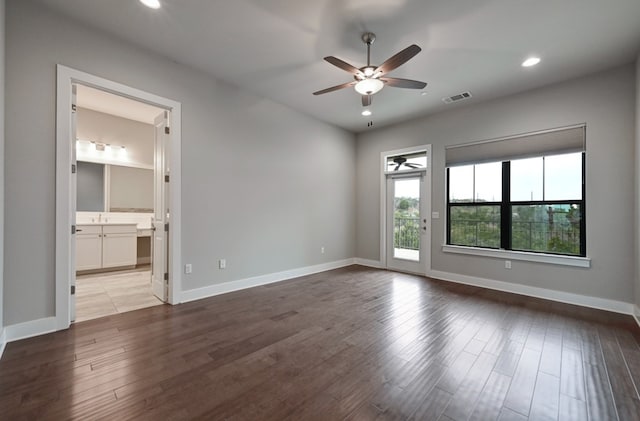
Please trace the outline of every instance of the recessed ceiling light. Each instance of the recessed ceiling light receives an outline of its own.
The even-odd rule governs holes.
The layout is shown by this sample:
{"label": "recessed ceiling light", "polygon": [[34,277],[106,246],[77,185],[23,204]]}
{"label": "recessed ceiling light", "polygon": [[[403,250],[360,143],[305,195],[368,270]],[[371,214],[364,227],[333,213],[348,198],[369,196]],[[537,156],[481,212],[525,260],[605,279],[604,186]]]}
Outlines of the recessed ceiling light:
{"label": "recessed ceiling light", "polygon": [[421,91],[421,96],[426,96],[427,94],[427,92],[423,91],[422,93]]}
{"label": "recessed ceiling light", "polygon": [[140,0],[141,3],[150,8],[154,9],[158,9],[162,6],[161,5],[159,0]]}
{"label": "recessed ceiling light", "polygon": [[542,60],[538,57],[529,57],[531,58],[527,58],[522,64],[522,67],[529,67],[537,65]]}
{"label": "recessed ceiling light", "polygon": [[364,116],[368,116],[372,115],[372,114],[371,110],[367,109],[366,109],[364,110],[363,110],[361,114]]}

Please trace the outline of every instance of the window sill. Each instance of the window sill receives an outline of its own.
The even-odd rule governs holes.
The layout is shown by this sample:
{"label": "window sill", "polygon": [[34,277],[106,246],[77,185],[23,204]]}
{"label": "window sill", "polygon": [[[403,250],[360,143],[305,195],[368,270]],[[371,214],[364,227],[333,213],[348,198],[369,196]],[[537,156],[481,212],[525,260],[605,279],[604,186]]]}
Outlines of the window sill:
{"label": "window sill", "polygon": [[587,257],[565,256],[549,254],[514,251],[498,249],[488,249],[472,247],[449,245],[442,245],[442,252],[489,257],[501,259],[515,260],[568,266],[586,268],[590,268],[591,263],[591,259]]}

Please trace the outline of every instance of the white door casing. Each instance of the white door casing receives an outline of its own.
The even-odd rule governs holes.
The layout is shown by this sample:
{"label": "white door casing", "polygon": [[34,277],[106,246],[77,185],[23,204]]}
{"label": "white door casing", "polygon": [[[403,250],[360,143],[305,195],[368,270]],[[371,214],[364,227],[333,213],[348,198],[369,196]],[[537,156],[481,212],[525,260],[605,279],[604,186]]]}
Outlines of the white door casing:
{"label": "white door casing", "polygon": [[[432,156],[432,145],[423,145],[414,147],[382,152],[380,158],[380,267],[425,275],[431,272],[431,247],[432,233],[431,226],[432,208],[431,204]],[[419,218],[420,242],[419,259],[403,259],[400,253],[398,257],[394,257],[394,205],[395,187],[394,180],[410,180],[416,178],[420,180],[420,201]],[[418,153],[426,153],[426,168],[417,170],[404,170],[397,173],[387,170],[387,158]]]}
{"label": "white door casing", "polygon": [[171,141],[167,146],[168,160],[173,173],[170,182],[171,194],[167,199],[167,205],[171,210],[171,236],[166,248],[169,256],[168,268],[170,273],[169,291],[166,298],[170,304],[178,304],[181,300],[182,280],[181,265],[181,106],[179,102],[58,64],[57,69],[56,104],[56,177],[55,276],[55,330],[67,329],[71,322],[75,304],[70,292],[70,286],[75,280],[75,236],[72,232],[72,228],[75,224],[76,205],[75,201],[76,185],[72,169],[75,162],[75,125],[72,110],[74,84],[82,84],[114,94],[123,96],[170,111]]}

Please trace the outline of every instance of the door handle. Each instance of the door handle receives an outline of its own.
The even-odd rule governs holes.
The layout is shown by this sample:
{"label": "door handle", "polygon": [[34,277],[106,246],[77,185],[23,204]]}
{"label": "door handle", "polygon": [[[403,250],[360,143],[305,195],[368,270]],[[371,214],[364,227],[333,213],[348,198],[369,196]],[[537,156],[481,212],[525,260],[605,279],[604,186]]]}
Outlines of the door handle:
{"label": "door handle", "polygon": [[81,232],[84,230],[80,229],[76,229],[76,234],[77,232]]}

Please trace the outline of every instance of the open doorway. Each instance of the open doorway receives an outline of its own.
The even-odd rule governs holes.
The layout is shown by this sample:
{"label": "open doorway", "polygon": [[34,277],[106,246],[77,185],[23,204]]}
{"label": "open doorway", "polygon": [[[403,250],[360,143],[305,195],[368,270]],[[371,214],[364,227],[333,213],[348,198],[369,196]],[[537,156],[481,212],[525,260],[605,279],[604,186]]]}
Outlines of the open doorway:
{"label": "open doorway", "polygon": [[[150,261],[151,279],[146,278],[145,283],[161,301],[175,304],[180,302],[181,280],[180,234],[181,230],[181,137],[180,133],[181,103],[128,86],[63,66],[57,65],[56,147],[56,246],[55,250],[56,272],[55,330],[66,329],[75,318],[76,302],[76,259],[81,260],[80,270],[89,271],[108,269],[134,270]],[[123,153],[130,164],[140,164],[144,159],[134,154],[134,149],[127,150],[127,144],[107,142],[103,139],[84,139],[77,135],[78,91],[88,87],[103,95],[101,103],[107,102],[105,95],[114,100],[126,100],[152,110],[151,116],[157,113],[152,123],[154,145],[152,149],[153,157],[143,165],[121,165],[113,160],[115,154]],[[125,204],[118,210],[117,201],[121,199],[105,181],[112,183],[118,178],[132,181],[131,171],[145,169],[153,172],[153,209],[140,205],[133,205],[147,211],[142,224],[130,220],[136,212],[119,212],[131,206]],[[78,150],[84,146],[84,156],[93,154],[92,164],[102,164],[103,206],[104,212],[88,211],[82,215],[77,214]],[[92,254],[94,261],[90,263],[76,252],[78,236],[82,234],[99,234],[94,240],[94,249],[101,248],[102,254]],[[111,153],[111,163],[103,153],[102,160],[96,159],[98,151]],[[76,217],[82,225],[89,226],[88,232],[78,228]],[[118,217],[120,213],[127,213],[126,220]],[[109,115],[106,109],[92,109]],[[139,241],[144,252],[137,253]],[[100,255],[100,267],[96,269],[98,259]],[[149,240],[138,240],[148,236]],[[145,243],[150,244],[151,253]]]}
{"label": "open doorway", "polygon": [[163,160],[163,155],[155,150],[162,138],[158,139],[155,126],[156,120],[163,119],[165,110],[157,107],[80,84],[76,84],[76,209],[76,246],[75,321],[83,321],[161,304],[167,299],[162,290],[154,294],[152,286],[152,261],[161,260],[155,267],[162,268],[166,266],[166,251],[162,251],[153,256],[153,222],[157,207],[165,208],[162,192],[155,192],[155,178],[164,176],[161,165],[155,165],[155,159]]}

